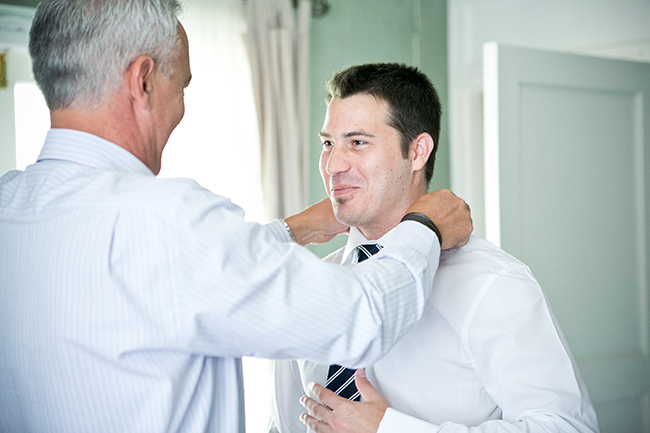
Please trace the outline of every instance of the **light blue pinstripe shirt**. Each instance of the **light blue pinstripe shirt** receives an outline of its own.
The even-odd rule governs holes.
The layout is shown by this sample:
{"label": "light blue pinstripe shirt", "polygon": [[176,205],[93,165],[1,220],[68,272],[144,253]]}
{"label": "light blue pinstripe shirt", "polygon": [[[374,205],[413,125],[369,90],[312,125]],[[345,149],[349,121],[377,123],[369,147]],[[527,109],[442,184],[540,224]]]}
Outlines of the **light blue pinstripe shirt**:
{"label": "light blue pinstripe shirt", "polygon": [[84,132],[56,129],[49,132],[38,162],[22,172],[12,171],[0,178],[0,431],[75,432],[240,432],[244,430],[241,356],[312,359],[322,363],[338,362],[355,367],[376,361],[420,317],[439,258],[437,239],[428,229],[415,222],[400,223],[393,242],[378,257],[350,270],[322,262],[304,248],[287,242],[288,236],[278,221],[265,226],[243,222],[241,208],[186,179],[157,179],[137,158],[119,146]]}

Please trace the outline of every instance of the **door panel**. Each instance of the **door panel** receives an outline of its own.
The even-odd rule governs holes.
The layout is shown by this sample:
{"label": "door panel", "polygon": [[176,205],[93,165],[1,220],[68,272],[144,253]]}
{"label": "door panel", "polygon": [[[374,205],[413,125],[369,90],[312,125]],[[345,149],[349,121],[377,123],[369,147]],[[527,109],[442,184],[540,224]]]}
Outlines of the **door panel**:
{"label": "door panel", "polygon": [[650,92],[650,64],[547,52],[487,43],[484,50],[486,193],[486,237],[529,265],[543,287],[587,383],[603,432],[650,432],[649,294],[647,277],[649,246],[647,229],[650,179]]}

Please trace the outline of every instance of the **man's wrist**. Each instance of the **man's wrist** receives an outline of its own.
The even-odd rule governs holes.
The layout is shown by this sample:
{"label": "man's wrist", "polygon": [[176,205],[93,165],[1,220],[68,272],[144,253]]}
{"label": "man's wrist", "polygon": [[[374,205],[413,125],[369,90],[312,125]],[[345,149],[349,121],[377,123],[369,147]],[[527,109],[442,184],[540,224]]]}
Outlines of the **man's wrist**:
{"label": "man's wrist", "polygon": [[295,236],[293,232],[285,220],[286,219],[281,219],[278,221],[280,221],[289,235],[291,239],[292,242],[296,242],[296,240]]}
{"label": "man's wrist", "polygon": [[438,238],[440,244],[442,247],[442,235],[437,227],[430,218],[423,214],[416,212],[408,212],[401,220],[401,222],[406,221],[415,221],[420,223],[424,225],[430,229],[435,233]]}

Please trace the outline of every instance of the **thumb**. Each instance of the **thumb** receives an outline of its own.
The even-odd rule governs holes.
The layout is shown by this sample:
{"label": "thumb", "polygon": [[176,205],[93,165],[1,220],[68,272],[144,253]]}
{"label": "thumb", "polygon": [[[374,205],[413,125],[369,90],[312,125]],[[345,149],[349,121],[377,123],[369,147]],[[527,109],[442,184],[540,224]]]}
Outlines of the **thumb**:
{"label": "thumb", "polygon": [[360,369],[356,371],[355,380],[355,384],[361,396],[365,402],[385,402],[385,400],[381,394],[375,389],[367,378],[366,374],[365,369]]}

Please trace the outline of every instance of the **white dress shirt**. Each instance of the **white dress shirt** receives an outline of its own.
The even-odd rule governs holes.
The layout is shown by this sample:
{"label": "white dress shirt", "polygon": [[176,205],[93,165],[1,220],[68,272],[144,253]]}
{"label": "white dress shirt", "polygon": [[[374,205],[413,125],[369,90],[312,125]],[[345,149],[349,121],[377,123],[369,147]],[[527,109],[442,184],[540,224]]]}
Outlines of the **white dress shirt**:
{"label": "white dress shirt", "polygon": [[[225,198],[211,193],[188,179],[157,179],[141,161],[119,146],[84,132],[56,129],[49,132],[38,161],[23,172],[11,171],[0,178],[0,432],[244,432],[241,356],[255,356],[273,358],[304,357],[321,362],[342,362],[360,366],[378,359],[420,318],[440,254],[436,236],[420,223],[401,223],[399,236],[379,256],[353,272],[324,262],[297,244],[278,242],[277,236],[289,240],[279,221],[268,227],[244,222],[242,210]],[[336,299],[352,300],[344,307]],[[338,325],[328,324],[333,317]]]}
{"label": "white dress shirt", "polygon": [[[427,302],[422,320],[381,360],[366,368],[368,378],[391,405],[380,423],[379,433],[557,431],[598,432],[596,416],[577,368],[540,288],[527,266],[482,238],[473,237],[462,249],[443,251],[431,296]],[[309,395],[308,386],[311,381],[324,384],[330,366],[305,360],[274,362],[273,399],[269,431],[284,433],[304,432],[306,428],[298,419],[304,410],[298,399],[303,395]],[[354,246],[368,242],[359,231],[353,228],[346,246],[324,260],[352,265]],[[390,241],[390,232],[378,241],[381,245]]]}

